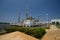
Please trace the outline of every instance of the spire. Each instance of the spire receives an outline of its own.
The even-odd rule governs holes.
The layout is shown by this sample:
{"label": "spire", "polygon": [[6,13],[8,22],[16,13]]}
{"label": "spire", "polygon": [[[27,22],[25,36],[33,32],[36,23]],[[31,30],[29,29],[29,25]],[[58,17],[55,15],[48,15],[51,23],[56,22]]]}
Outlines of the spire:
{"label": "spire", "polygon": [[39,15],[37,19],[38,19],[39,22],[40,20],[40,16]]}
{"label": "spire", "polygon": [[28,17],[28,4],[26,4],[26,20]]}
{"label": "spire", "polygon": [[18,11],[18,23],[20,23],[20,8]]}

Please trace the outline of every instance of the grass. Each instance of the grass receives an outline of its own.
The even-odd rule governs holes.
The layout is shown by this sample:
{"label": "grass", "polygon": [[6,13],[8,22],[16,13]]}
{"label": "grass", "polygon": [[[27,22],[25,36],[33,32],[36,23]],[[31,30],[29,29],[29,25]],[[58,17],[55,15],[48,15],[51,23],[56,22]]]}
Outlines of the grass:
{"label": "grass", "polygon": [[59,29],[60,29],[60,25],[56,25]]}

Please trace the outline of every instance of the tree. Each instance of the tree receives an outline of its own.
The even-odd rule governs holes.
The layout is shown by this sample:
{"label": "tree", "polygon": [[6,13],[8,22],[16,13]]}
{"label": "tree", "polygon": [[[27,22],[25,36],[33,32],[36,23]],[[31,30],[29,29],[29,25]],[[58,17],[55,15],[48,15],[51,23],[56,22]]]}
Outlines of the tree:
{"label": "tree", "polygon": [[56,25],[59,25],[59,22],[56,22]]}

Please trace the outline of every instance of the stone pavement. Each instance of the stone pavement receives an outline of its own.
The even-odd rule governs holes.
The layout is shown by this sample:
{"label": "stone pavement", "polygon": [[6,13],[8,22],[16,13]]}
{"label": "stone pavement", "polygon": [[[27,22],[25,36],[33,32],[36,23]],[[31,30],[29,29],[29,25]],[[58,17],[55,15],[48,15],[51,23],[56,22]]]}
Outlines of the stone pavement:
{"label": "stone pavement", "polygon": [[0,36],[0,40],[38,40],[38,39],[28,35],[20,32],[18,31],[10,33],[7,34],[1,35]]}
{"label": "stone pavement", "polygon": [[55,25],[51,25],[50,27],[51,28],[47,30],[47,32],[41,40],[60,40],[60,29],[58,29]]}

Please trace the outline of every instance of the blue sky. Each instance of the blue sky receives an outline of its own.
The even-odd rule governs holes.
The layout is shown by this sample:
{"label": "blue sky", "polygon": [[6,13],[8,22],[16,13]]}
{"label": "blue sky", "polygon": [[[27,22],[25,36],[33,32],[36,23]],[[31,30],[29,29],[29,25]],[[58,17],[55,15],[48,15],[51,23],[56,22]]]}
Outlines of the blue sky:
{"label": "blue sky", "polygon": [[28,12],[29,16],[34,16],[32,17],[37,18],[37,16],[40,16],[40,20],[43,21],[47,20],[46,19],[46,12],[48,15],[49,20],[56,18],[54,19],[56,19],[60,18],[60,0],[0,0],[0,22],[17,22],[18,20],[18,11],[20,8],[20,14],[21,20],[25,18],[26,17],[25,13],[26,15],[26,3],[28,3]]}

